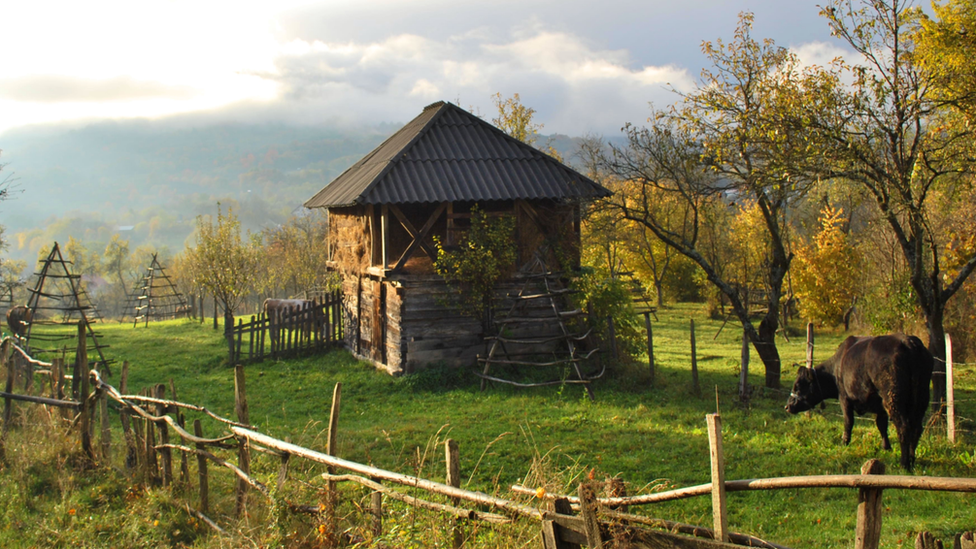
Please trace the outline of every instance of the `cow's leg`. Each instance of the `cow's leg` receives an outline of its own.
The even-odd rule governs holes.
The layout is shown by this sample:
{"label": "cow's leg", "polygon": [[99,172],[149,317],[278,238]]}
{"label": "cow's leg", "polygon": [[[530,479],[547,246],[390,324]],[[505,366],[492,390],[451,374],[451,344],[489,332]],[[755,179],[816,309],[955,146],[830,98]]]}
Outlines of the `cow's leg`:
{"label": "cow's leg", "polygon": [[[888,434],[888,428],[889,418],[887,413],[883,411],[876,415],[876,424],[882,438],[883,444],[883,448],[886,450],[891,450],[891,446]],[[899,433],[899,439],[901,439],[901,433]]]}
{"label": "cow's leg", "polygon": [[844,445],[848,445],[850,441],[854,422],[854,406],[846,399],[841,399],[841,406],[844,419],[844,433],[842,438],[842,442]]}

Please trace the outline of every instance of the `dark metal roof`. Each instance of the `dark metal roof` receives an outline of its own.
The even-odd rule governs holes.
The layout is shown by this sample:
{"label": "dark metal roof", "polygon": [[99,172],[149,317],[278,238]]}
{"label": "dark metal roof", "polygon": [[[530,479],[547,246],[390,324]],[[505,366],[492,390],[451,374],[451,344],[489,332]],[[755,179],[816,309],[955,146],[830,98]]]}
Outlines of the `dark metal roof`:
{"label": "dark metal roof", "polygon": [[425,108],[421,114],[344,172],[305,203],[308,208],[345,206],[356,204],[386,204],[524,199],[594,198],[610,195],[607,189],[531,146],[515,139],[474,115],[448,102],[438,102]]}

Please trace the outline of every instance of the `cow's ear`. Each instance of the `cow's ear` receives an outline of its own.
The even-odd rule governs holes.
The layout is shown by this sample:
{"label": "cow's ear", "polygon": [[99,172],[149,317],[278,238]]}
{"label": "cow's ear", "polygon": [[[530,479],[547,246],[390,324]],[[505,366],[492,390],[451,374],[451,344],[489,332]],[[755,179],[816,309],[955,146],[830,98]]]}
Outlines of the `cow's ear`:
{"label": "cow's ear", "polygon": [[800,366],[797,371],[797,375],[799,376],[803,376],[804,374],[808,369],[808,368],[804,366]]}

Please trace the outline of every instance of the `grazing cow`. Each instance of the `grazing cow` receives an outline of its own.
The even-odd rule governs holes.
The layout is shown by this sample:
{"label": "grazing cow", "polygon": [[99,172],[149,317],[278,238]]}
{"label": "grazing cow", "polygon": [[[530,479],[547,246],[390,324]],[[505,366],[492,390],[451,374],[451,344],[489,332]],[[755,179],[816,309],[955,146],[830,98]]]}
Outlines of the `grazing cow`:
{"label": "grazing cow", "polygon": [[[270,334],[273,345],[277,346],[279,341],[279,334],[282,327],[280,324],[284,321],[289,322],[290,327],[295,314],[313,303],[311,301],[300,299],[269,299],[264,300],[263,306],[263,310],[270,322]],[[307,329],[303,325],[301,329]]]}
{"label": "grazing cow", "polygon": [[849,443],[855,414],[875,413],[877,427],[882,436],[884,449],[891,449],[887,431],[889,418],[894,423],[901,447],[901,465],[908,471],[913,470],[916,448],[923,430],[923,419],[929,403],[929,387],[933,370],[933,356],[918,337],[898,334],[874,337],[848,337],[833,356],[812,370],[801,366],[786,407],[787,412],[794,414],[808,410],[828,398],[839,398],[844,419],[844,434],[842,440],[845,445]]}
{"label": "grazing cow", "polygon": [[8,326],[12,333],[19,338],[23,338],[26,334],[27,329],[32,319],[32,310],[25,306],[19,305],[8,310],[6,317]]}

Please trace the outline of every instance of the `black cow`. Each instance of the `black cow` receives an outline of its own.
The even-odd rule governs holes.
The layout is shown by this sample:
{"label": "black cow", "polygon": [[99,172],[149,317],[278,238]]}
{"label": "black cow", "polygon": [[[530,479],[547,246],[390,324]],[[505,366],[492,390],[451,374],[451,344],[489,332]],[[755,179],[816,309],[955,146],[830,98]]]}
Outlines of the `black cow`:
{"label": "black cow", "polygon": [[918,337],[898,334],[874,337],[848,337],[833,356],[813,369],[800,367],[786,409],[791,415],[808,410],[828,398],[839,398],[844,418],[843,444],[849,444],[855,413],[862,415],[871,412],[876,414],[876,424],[883,440],[884,450],[892,449],[887,432],[889,418],[894,422],[901,449],[901,465],[908,471],[913,470],[916,448],[923,430],[923,419],[929,403],[929,387],[933,370],[933,356]]}

